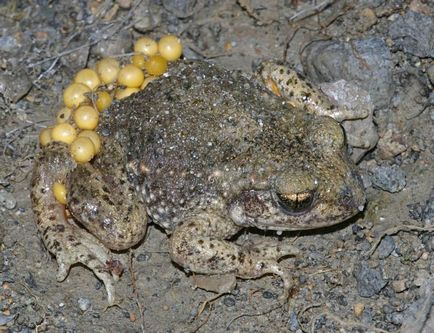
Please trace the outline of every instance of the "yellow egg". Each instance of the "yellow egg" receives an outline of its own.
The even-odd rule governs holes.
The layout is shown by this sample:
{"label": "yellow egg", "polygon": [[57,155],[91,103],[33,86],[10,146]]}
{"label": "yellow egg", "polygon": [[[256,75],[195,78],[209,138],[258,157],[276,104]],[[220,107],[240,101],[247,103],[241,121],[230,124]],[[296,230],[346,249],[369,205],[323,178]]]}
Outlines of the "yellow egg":
{"label": "yellow egg", "polygon": [[136,54],[131,57],[131,63],[135,66],[143,70],[144,69],[145,61],[145,56],[141,54]]}
{"label": "yellow egg", "polygon": [[74,159],[76,162],[81,163],[89,162],[95,155],[95,147],[91,139],[87,137],[79,137],[71,143],[70,147],[70,151],[71,155]]}
{"label": "yellow egg", "polygon": [[63,95],[64,103],[66,107],[71,108],[75,106],[77,106],[86,101],[88,101],[88,99],[85,95],[85,93],[87,93],[91,91],[89,87],[83,84],[79,83],[72,83],[72,84],[68,86],[65,90]]}
{"label": "yellow egg", "polygon": [[120,88],[116,90],[115,98],[118,100],[120,100],[129,96],[141,90],[138,88],[130,88],[120,89]]}
{"label": "yellow egg", "polygon": [[86,137],[90,139],[94,145],[95,150],[95,154],[96,154],[100,151],[101,147],[101,140],[99,136],[95,131],[87,130],[82,130],[78,135],[78,137]]}
{"label": "yellow egg", "polygon": [[99,93],[98,91],[98,96],[95,103],[98,110],[99,111],[101,112],[109,107],[112,103],[112,98],[110,94],[106,91],[100,91]]}
{"label": "yellow egg", "polygon": [[56,123],[58,124],[67,122],[71,117],[72,113],[72,110],[66,107],[64,107],[57,113],[56,118]]}
{"label": "yellow egg", "polygon": [[82,129],[91,130],[95,129],[98,124],[99,118],[99,113],[94,107],[86,105],[80,107],[74,111],[73,116],[74,121],[79,128]]}
{"label": "yellow egg", "polygon": [[52,141],[52,135],[51,137],[52,128],[46,128],[42,130],[39,135],[39,142],[41,146],[45,146],[46,145]]}
{"label": "yellow egg", "polygon": [[67,202],[66,195],[66,187],[62,184],[58,182],[55,182],[53,185],[53,193],[56,200],[62,204],[64,204],[64,206]]}
{"label": "yellow egg", "polygon": [[67,123],[60,123],[62,124],[58,124],[52,129],[51,136],[54,141],[58,141],[63,142],[69,144],[76,138],[76,132],[75,128],[71,125]]}
{"label": "yellow egg", "polygon": [[118,83],[125,86],[129,88],[135,88],[140,87],[144,80],[144,75],[141,69],[131,64],[127,64],[126,66],[122,68],[119,72],[118,79]]}
{"label": "yellow egg", "polygon": [[100,78],[102,82],[102,83],[107,84],[111,83],[115,81],[118,75],[120,69],[120,65],[118,61],[116,59],[112,58],[103,58],[103,59],[97,62],[96,65],[96,71]]}
{"label": "yellow egg", "polygon": [[140,88],[142,90],[151,82],[157,78],[158,77],[152,76],[148,76],[150,77],[146,77],[143,83]]}
{"label": "yellow egg", "polygon": [[149,75],[156,76],[158,76],[166,72],[167,68],[167,60],[161,56],[159,55],[155,55],[151,57],[145,62],[145,69]]}
{"label": "yellow egg", "polygon": [[158,50],[161,56],[165,58],[168,61],[173,61],[179,59],[182,54],[183,48],[182,44],[179,38],[173,35],[166,35],[159,40],[158,45]]}
{"label": "yellow egg", "polygon": [[83,84],[87,86],[92,90],[96,89],[101,83],[101,81],[98,75],[94,70],[87,68],[79,71],[74,78],[74,82]]}
{"label": "yellow egg", "polygon": [[156,41],[151,38],[147,37],[142,37],[137,40],[134,45],[134,52],[139,53],[141,53],[147,56],[151,56],[155,55],[158,51],[158,45]]}

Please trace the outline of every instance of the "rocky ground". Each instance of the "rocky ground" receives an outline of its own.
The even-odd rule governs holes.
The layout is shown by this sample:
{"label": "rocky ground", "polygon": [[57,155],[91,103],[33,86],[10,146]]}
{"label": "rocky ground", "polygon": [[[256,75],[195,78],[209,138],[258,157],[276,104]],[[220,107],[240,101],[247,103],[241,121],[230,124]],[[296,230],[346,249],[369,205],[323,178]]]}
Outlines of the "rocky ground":
{"label": "rocky ground", "polygon": [[[434,4],[431,0],[287,1],[146,0],[0,1],[0,273],[0,332],[357,332],[434,332],[434,155]],[[56,263],[44,247],[37,232],[29,198],[29,176],[38,146],[38,132],[51,123],[61,104],[62,91],[77,70],[92,65],[102,56],[113,55],[123,60],[137,37],[145,35],[157,38],[168,33],[179,35],[185,45],[184,58],[203,58],[225,67],[250,72],[261,60],[273,58],[285,62],[304,74],[317,84],[344,80],[366,93],[372,105],[376,146],[364,155],[359,165],[367,191],[368,204],[364,213],[332,229],[306,233],[285,233],[278,238],[290,242],[302,250],[300,256],[283,260],[283,265],[293,270],[297,285],[293,288],[288,306],[281,306],[276,300],[282,289],[280,278],[271,276],[249,281],[239,281],[231,293],[219,295],[193,288],[189,276],[171,263],[167,250],[167,236],[152,225],[144,242],[130,252],[118,255],[128,268],[117,284],[117,292],[123,302],[107,309],[105,290],[93,274],[83,267],[75,266],[64,283],[56,282]],[[277,239],[276,235],[253,232],[240,235],[240,239],[268,237]]]}

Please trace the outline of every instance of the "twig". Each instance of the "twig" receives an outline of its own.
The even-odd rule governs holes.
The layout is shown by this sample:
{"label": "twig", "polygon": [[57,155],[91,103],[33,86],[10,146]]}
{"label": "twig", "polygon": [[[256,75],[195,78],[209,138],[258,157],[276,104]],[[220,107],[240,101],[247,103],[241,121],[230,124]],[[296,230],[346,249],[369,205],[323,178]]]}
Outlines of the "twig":
{"label": "twig", "polygon": [[413,225],[403,225],[399,226],[393,227],[384,231],[376,241],[370,250],[366,254],[368,259],[373,254],[384,237],[394,235],[400,232],[400,231],[409,232],[413,231],[430,232],[434,232],[434,226],[430,227],[421,227]]}
{"label": "twig", "polygon": [[348,320],[344,320],[335,315],[328,311],[326,311],[321,313],[314,318],[312,322],[311,328],[311,332],[314,333],[315,331],[315,324],[316,320],[322,316],[327,316],[329,317],[340,324],[345,327],[350,327],[352,328],[357,327],[361,327],[369,331],[384,333],[389,333],[389,332],[379,328],[369,326],[359,322]]}
{"label": "twig", "polygon": [[313,7],[302,10],[299,12],[290,17],[288,20],[294,22],[299,21],[311,16],[319,14],[322,11],[330,5],[334,3],[337,0],[327,0]]}
{"label": "twig", "polygon": [[191,331],[191,333],[195,333],[199,331],[208,321],[211,315],[213,308],[214,305],[212,304],[210,304],[210,308],[207,316],[203,322],[197,327]]}
{"label": "twig", "polygon": [[280,308],[284,305],[280,304],[279,305],[271,308],[263,312],[253,313],[243,313],[231,319],[226,326],[226,330],[229,330],[230,325],[236,320],[243,317],[253,317],[265,315],[270,313]]}
{"label": "twig", "polygon": [[129,255],[129,269],[131,277],[131,281],[132,285],[134,298],[140,313],[141,322],[140,324],[142,332],[143,333],[145,333],[145,322],[142,304],[140,303],[137,291],[136,285],[136,281],[134,272],[133,267],[133,258],[134,254],[132,249],[130,249],[128,253]]}

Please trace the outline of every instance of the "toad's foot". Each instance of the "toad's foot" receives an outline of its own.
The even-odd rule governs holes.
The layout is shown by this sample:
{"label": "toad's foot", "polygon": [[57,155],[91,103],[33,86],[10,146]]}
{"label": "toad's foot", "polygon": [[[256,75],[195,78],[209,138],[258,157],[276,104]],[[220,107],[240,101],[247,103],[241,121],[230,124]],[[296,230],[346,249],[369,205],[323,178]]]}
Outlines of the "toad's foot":
{"label": "toad's foot", "polygon": [[76,164],[70,156],[68,148],[64,143],[52,143],[45,147],[36,160],[32,181],[32,190],[31,194],[33,207],[37,217],[37,225],[47,249],[55,256],[59,267],[57,277],[59,281],[64,280],[68,274],[71,264],[80,263],[88,267],[104,282],[108,297],[109,304],[113,304],[115,300],[114,283],[122,272],[122,267],[118,261],[112,259],[110,253],[99,240],[74,223],[69,223],[65,215],[65,207],[55,199],[52,189],[55,182],[65,183],[66,176],[76,168]]}
{"label": "toad's foot", "polygon": [[325,94],[305,78],[294,70],[286,66],[270,61],[262,63],[258,69],[258,74],[261,80],[268,89],[278,96],[285,98],[289,104],[301,110],[305,110],[310,113],[322,116],[329,116],[339,122],[352,119],[363,119],[367,117],[370,112],[363,108],[355,110],[349,109],[342,105],[338,107],[333,104]]}
{"label": "toad's foot", "polygon": [[284,292],[280,299],[286,299],[291,285],[289,273],[284,271],[277,261],[281,257],[297,254],[299,250],[289,245],[280,246],[278,245],[268,246],[257,245],[244,248],[224,240],[229,238],[236,234],[241,228],[237,226],[231,221],[215,213],[203,212],[190,217],[187,222],[177,228],[171,238],[170,249],[172,260],[188,270],[203,274],[220,274],[233,273],[238,277],[245,279],[257,278],[269,273],[278,275],[282,278],[284,285]]}

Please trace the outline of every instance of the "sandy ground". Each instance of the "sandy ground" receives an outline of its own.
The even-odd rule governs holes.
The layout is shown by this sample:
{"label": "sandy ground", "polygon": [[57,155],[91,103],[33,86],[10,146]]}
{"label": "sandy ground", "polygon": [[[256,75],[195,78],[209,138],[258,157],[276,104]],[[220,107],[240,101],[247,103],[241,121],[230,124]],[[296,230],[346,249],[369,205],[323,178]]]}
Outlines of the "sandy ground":
{"label": "sandy ground", "polygon": [[[434,31],[434,14],[431,1],[200,1],[72,1],[0,1],[0,252],[0,332],[381,332],[434,332],[433,292],[434,288],[434,158],[433,132]],[[77,70],[92,65],[104,54],[121,56],[131,51],[132,41],[143,35],[157,38],[168,33],[179,35],[185,46],[184,56],[191,59],[205,58],[224,67],[249,72],[263,59],[276,59],[286,62],[316,82],[332,82],[342,78],[353,82],[368,91],[373,100],[375,124],[381,141],[358,163],[368,192],[368,205],[363,213],[331,229],[303,233],[265,234],[254,230],[241,234],[238,240],[267,238],[291,242],[302,251],[300,256],[283,260],[282,265],[293,270],[296,283],[287,306],[281,306],[276,299],[282,290],[280,278],[272,276],[246,281],[238,280],[235,289],[228,294],[219,295],[193,288],[189,276],[171,262],[167,250],[167,237],[161,229],[151,225],[145,240],[129,252],[118,255],[127,268],[116,286],[121,301],[118,306],[107,308],[105,289],[92,272],[81,266],[74,266],[65,282],[56,282],[56,262],[43,245],[37,231],[29,199],[30,175],[33,159],[39,148],[37,141],[39,131],[50,124],[61,104],[62,91]]]}

